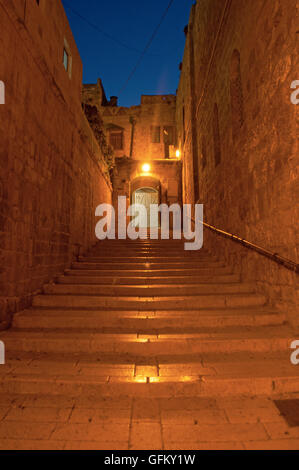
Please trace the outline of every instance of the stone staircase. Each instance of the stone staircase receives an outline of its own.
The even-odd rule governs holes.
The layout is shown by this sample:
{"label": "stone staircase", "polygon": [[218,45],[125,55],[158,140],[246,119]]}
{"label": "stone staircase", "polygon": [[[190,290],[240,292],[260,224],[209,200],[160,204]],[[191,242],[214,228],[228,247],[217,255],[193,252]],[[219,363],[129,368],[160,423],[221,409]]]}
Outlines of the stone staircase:
{"label": "stone staircase", "polygon": [[[52,283],[45,286],[43,294],[35,297],[32,308],[15,316],[12,329],[0,334],[6,349],[6,365],[0,367],[0,396],[47,397],[52,403],[62,399],[83,400],[106,400],[127,397],[132,400],[181,400],[180,411],[184,410],[184,399],[213,399],[224,397],[233,401],[237,395],[252,396],[263,395],[270,397],[299,391],[299,369],[290,363],[291,341],[299,338],[285,321],[284,315],[267,306],[267,298],[255,292],[255,286],[241,281],[238,276],[204,250],[197,252],[184,251],[182,241],[105,241],[100,243],[86,256],[82,257]],[[138,448],[137,444],[130,443],[128,448]],[[1,436],[1,402],[0,398],[0,440]]]}

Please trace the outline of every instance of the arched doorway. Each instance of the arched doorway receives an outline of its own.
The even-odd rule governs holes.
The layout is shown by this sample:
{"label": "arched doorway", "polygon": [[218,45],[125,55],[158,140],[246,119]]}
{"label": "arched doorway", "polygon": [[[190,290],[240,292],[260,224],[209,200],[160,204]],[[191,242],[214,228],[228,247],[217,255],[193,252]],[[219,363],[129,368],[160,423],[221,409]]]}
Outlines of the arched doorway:
{"label": "arched doorway", "polygon": [[150,211],[150,206],[153,204],[161,204],[161,185],[159,180],[154,177],[150,176],[142,176],[136,178],[132,181],[130,187],[131,191],[131,204],[142,204],[146,209],[147,213],[147,217],[142,220],[142,225],[140,228],[151,228]]}
{"label": "arched doorway", "polygon": [[139,189],[134,192],[134,204],[139,204],[143,205],[146,209],[147,213],[147,219],[142,220],[142,222],[140,228],[149,228],[153,225],[151,225],[150,214],[150,206],[154,204],[159,204],[159,192],[155,189],[147,187],[144,187]]}

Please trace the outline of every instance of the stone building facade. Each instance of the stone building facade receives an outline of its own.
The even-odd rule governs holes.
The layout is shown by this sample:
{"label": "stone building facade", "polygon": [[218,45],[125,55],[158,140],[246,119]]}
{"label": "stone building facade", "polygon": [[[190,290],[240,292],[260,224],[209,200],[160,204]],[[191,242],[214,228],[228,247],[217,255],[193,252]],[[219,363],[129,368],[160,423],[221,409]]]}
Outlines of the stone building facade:
{"label": "stone building facade", "polygon": [[114,148],[116,158],[125,156],[135,159],[146,161],[150,160],[175,158],[176,142],[176,95],[143,95],[141,98],[141,104],[137,106],[133,106],[129,108],[118,106],[118,97],[112,96],[108,102],[106,97],[102,82],[99,78],[97,84],[87,85],[83,85],[82,100],[83,104],[96,106],[102,119],[109,142]]}
{"label": "stone building facade", "polygon": [[[115,209],[117,206],[118,196],[126,196],[128,205],[135,202],[135,192],[147,188],[157,193],[159,203],[181,203],[182,199],[181,188],[181,162],[177,155],[176,120],[176,95],[141,96],[141,105],[128,108],[118,106],[117,97],[113,96],[108,101],[100,78],[96,84],[84,85],[82,96],[83,106],[95,106],[101,118],[107,141],[114,149],[115,159],[115,165],[113,173],[113,197]],[[145,173],[143,164],[148,164],[149,168]]]}
{"label": "stone building facade", "polygon": [[[298,108],[290,100],[292,82],[298,78],[298,24],[296,20],[296,0],[252,0],[200,0],[192,8],[189,25],[186,29],[187,38],[177,99],[177,111],[178,144],[182,152],[183,166],[183,198],[185,202],[201,201],[205,208],[205,221],[210,224],[270,250],[294,261],[298,259],[298,121]],[[268,294],[270,302],[288,312],[291,320],[298,322],[298,283],[296,275],[273,262],[229,240],[219,237],[206,229],[204,243],[214,253],[229,262],[234,270],[242,273],[243,279],[254,282],[258,290]]]}
{"label": "stone building facade", "polygon": [[1,37],[0,60],[0,79],[5,85],[5,104],[0,107],[0,328],[8,325],[12,313],[29,305],[33,294],[56,275],[69,265],[81,246],[82,250],[87,250],[95,240],[94,228],[95,224],[94,209],[99,203],[111,201],[111,183],[102,153],[81,107],[82,63],[62,5],[60,0],[12,0],[8,1],[0,0],[0,23]]}

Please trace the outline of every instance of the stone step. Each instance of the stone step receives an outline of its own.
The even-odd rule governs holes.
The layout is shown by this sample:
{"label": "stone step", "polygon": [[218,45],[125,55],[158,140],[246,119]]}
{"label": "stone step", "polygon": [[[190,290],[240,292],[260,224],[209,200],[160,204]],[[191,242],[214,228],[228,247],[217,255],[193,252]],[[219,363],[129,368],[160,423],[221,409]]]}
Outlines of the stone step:
{"label": "stone step", "polygon": [[111,328],[118,328],[120,332],[124,328],[147,332],[164,328],[176,328],[180,331],[184,328],[239,326],[248,326],[279,325],[284,323],[285,319],[284,315],[265,308],[241,310],[237,309],[190,311],[183,312],[179,311],[144,312],[116,311],[102,311],[59,310],[31,309],[15,315],[13,325],[16,328],[52,328],[61,329],[70,327],[75,328],[83,327],[88,329]]}
{"label": "stone step", "polygon": [[92,263],[119,263],[117,262],[126,263],[130,263],[134,262],[134,264],[149,262],[156,264],[163,264],[168,263],[172,264],[185,263],[185,264],[194,263],[199,264],[210,263],[218,265],[223,265],[219,260],[210,256],[208,257],[185,256],[181,255],[173,256],[167,256],[163,255],[155,256],[148,255],[144,256],[139,256],[136,252],[135,255],[129,256],[125,254],[121,256],[110,257],[110,256],[92,256],[79,257],[78,260],[79,262]]}
{"label": "stone step", "polygon": [[219,261],[219,259],[215,256],[208,255],[204,254],[200,254],[196,252],[183,252],[180,250],[168,251],[164,249],[152,251],[148,250],[139,250],[141,251],[128,250],[121,252],[113,250],[111,253],[107,252],[94,253],[88,253],[80,255],[78,258],[80,261],[97,260],[107,260],[111,259],[112,261],[120,259],[127,259],[131,260],[135,258],[142,259],[147,258],[151,258],[164,261],[179,260],[185,261],[187,262],[193,259],[199,262],[207,261]]}
{"label": "stone step", "polygon": [[151,258],[176,259],[188,259],[195,258],[199,260],[215,260],[216,256],[212,256],[206,253],[188,251],[176,250],[167,250],[162,248],[159,250],[155,249],[131,250],[122,250],[122,251],[114,249],[110,251],[106,250],[107,251],[101,250],[103,251],[90,252],[85,255],[80,256],[79,259],[89,259],[98,258],[102,259],[113,258],[133,258],[137,257],[144,258],[153,257]]}
{"label": "stone step", "polygon": [[125,278],[127,277],[109,276],[91,276],[93,275],[86,276],[86,272],[82,273],[81,272],[74,275],[68,272],[68,275],[60,276],[56,278],[56,282],[63,284],[89,284],[112,285],[165,285],[165,284],[169,285],[170,281],[172,285],[187,284],[207,284],[211,283],[215,284],[220,283],[235,283],[240,282],[240,278],[238,275],[232,274],[213,276],[201,276],[195,275],[181,276],[165,277],[158,276],[154,277],[150,277],[142,276]]}
{"label": "stone step", "polygon": [[66,308],[86,308],[95,309],[103,307],[104,308],[132,310],[161,310],[178,309],[187,310],[199,308],[233,308],[259,306],[265,305],[267,300],[265,296],[256,294],[223,294],[187,296],[179,297],[174,296],[170,297],[125,297],[115,298],[111,296],[103,296],[65,295],[48,295],[47,294],[34,296],[33,303],[33,307]]}
{"label": "stone step", "polygon": [[[107,240],[98,242],[95,246],[91,248],[91,251],[96,250],[106,250],[110,248],[115,249],[119,248],[122,249],[131,248],[135,249],[150,248],[159,248],[161,247],[169,250],[175,248],[184,249],[185,242],[189,241],[184,239],[178,240],[172,240],[174,239],[166,240],[156,240],[152,239],[142,240],[131,240],[127,239],[125,240]],[[204,247],[199,251],[204,252],[208,252]]]}
{"label": "stone step", "polygon": [[286,355],[273,353],[273,358],[269,356],[263,357],[259,354],[254,353],[249,356],[242,354],[237,356],[232,354],[227,356],[225,361],[219,360],[210,362],[208,366],[202,362],[159,363],[156,367],[151,363],[139,365],[135,363],[98,363],[85,360],[78,360],[63,358],[60,361],[46,356],[42,359],[35,359],[30,362],[24,358],[20,366],[20,361],[8,360],[7,365],[0,370],[0,393],[13,394],[60,395],[85,398],[133,396],[164,397],[168,398],[189,396],[212,397],[239,395],[270,395],[294,392],[298,390],[299,382],[299,369],[290,364]]}
{"label": "stone step", "polygon": [[[161,252],[173,254],[173,253],[188,254],[192,254],[192,250],[184,250],[185,246],[184,243],[177,244],[173,244],[166,241],[166,243],[160,244],[144,244],[136,246],[137,245],[110,245],[104,246],[102,245],[94,247],[81,255],[87,254],[92,256],[94,255],[112,252],[124,253],[127,252],[137,252],[135,253],[144,252]],[[201,256],[210,256],[214,254],[203,247],[202,249],[193,251],[193,255],[194,254]]]}
{"label": "stone step", "polygon": [[249,395],[266,395],[297,392],[299,388],[299,379],[298,375],[275,376],[268,374],[264,377],[257,377],[253,374],[247,377],[210,377],[206,379],[189,377],[170,377],[162,379],[144,379],[112,378],[109,383],[107,377],[81,378],[64,375],[58,376],[51,380],[46,379],[43,375],[24,375],[18,374],[18,376],[7,376],[0,384],[0,393],[39,394],[48,394],[70,396],[75,397],[79,396],[112,397],[126,396],[141,397],[166,397],[207,397]]}
{"label": "stone step", "polygon": [[178,284],[174,285],[170,284],[161,286],[157,285],[153,286],[143,285],[136,286],[124,285],[104,285],[82,284],[84,285],[77,284],[73,285],[69,284],[49,284],[44,286],[43,291],[46,294],[69,295],[67,294],[76,295],[105,296],[116,296],[120,297],[133,296],[143,297],[156,296],[171,296],[186,295],[186,296],[203,294],[207,295],[212,294],[229,294],[250,293],[254,292],[254,285],[247,283],[218,284],[202,284],[182,285]]}
{"label": "stone step", "polygon": [[128,243],[124,243],[121,240],[120,243],[116,243],[98,244],[86,251],[81,251],[80,255],[84,256],[87,254],[92,256],[98,254],[106,253],[112,251],[122,253],[128,251],[132,252],[153,251],[169,253],[193,253],[198,255],[209,256],[215,254],[204,246],[199,250],[185,250],[185,242],[174,243],[167,240],[165,240],[161,243],[153,242],[149,241],[141,243],[136,243],[132,242]]}
{"label": "stone step", "polygon": [[142,262],[148,260],[160,262],[166,262],[183,261],[187,262],[191,261],[195,259],[199,262],[204,261],[208,262],[211,261],[218,261],[215,257],[211,256],[203,255],[200,256],[195,254],[176,252],[171,254],[162,249],[160,253],[156,252],[148,252],[150,251],[142,252],[133,251],[131,252],[125,252],[121,254],[116,252],[90,255],[82,256],[78,256],[78,261],[86,262],[90,261],[94,262],[109,261],[126,260],[130,261],[134,260]]}
{"label": "stone step", "polygon": [[[126,240],[105,240],[97,242],[90,250],[97,250],[106,249],[110,247],[114,248],[118,248],[122,249],[128,247],[133,247],[137,249],[145,247],[153,248],[158,247],[164,247],[170,249],[176,247],[183,249],[185,242],[188,242],[188,240],[182,239],[165,239],[163,240],[159,239],[155,239],[133,240],[128,239]],[[202,247],[201,251],[207,251],[206,247]]]}
{"label": "stone step", "polygon": [[65,275],[80,276],[102,276],[122,277],[128,278],[135,277],[163,277],[170,278],[180,276],[209,276],[231,274],[231,269],[227,267],[209,268],[204,268],[200,267],[198,268],[156,269],[126,269],[122,270],[114,269],[107,269],[103,265],[102,269],[98,269],[91,264],[89,268],[85,268],[82,264],[78,263],[78,267],[75,269],[69,269],[65,270]]}
{"label": "stone step", "polygon": [[81,269],[114,270],[138,270],[142,269],[144,270],[149,269],[154,270],[167,269],[165,270],[178,269],[187,269],[210,268],[220,268],[224,266],[220,263],[216,262],[197,262],[193,260],[190,260],[182,262],[176,262],[178,261],[171,262],[167,261],[163,262],[127,262],[120,259],[112,263],[110,259],[105,262],[101,261],[100,263],[91,261],[87,262],[75,262],[71,265],[73,269]]}
{"label": "stone step", "polygon": [[265,327],[248,328],[250,327],[207,329],[203,333],[180,334],[142,335],[134,334],[116,334],[96,333],[81,329],[69,329],[65,331],[50,330],[12,330],[7,334],[1,334],[0,339],[4,341],[8,359],[10,351],[18,351],[38,353],[115,353],[127,355],[135,355],[139,357],[150,357],[160,355],[169,355],[173,356],[187,354],[218,353],[225,354],[245,351],[252,352],[262,352],[285,351],[290,350],[290,345],[296,338],[287,326]]}

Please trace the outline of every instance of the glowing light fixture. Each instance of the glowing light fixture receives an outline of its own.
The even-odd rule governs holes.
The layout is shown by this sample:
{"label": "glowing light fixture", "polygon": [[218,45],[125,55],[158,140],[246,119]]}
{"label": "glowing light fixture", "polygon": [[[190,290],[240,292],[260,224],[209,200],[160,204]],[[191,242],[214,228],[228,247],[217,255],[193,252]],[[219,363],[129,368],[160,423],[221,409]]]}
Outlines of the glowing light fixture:
{"label": "glowing light fixture", "polygon": [[179,158],[180,158],[181,154],[180,150],[176,150],[176,157]]}
{"label": "glowing light fixture", "polygon": [[146,163],[147,164],[143,164],[142,169],[142,171],[146,173],[150,172],[151,167],[150,166],[150,165]]}

